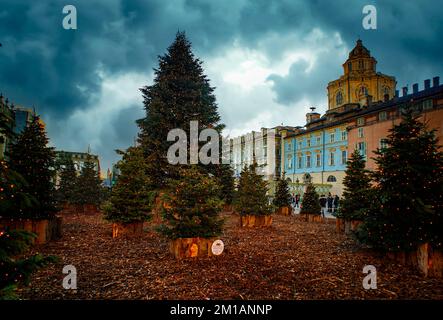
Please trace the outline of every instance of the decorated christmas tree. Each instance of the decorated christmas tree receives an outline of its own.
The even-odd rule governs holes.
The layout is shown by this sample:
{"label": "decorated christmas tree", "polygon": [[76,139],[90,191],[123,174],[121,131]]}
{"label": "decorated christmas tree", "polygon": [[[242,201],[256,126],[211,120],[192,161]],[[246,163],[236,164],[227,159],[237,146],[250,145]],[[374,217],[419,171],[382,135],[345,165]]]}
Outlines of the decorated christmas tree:
{"label": "decorated christmas tree", "polygon": [[351,155],[347,163],[347,168],[345,172],[345,176],[343,182],[344,188],[343,197],[340,203],[339,211],[336,217],[352,220],[362,220],[372,201],[374,201],[374,195],[372,195],[371,183],[371,179],[369,175],[369,171],[365,169],[365,162],[364,158],[358,150],[355,150]]}
{"label": "decorated christmas tree", "polygon": [[152,189],[152,184],[147,174],[147,165],[143,155],[143,151],[138,147],[130,147],[126,152],[122,152],[122,160],[117,164],[117,168],[121,171],[116,183],[112,189],[111,195],[105,206],[105,219],[112,222],[127,223],[147,221],[150,217],[153,203],[156,194]]}
{"label": "decorated christmas tree", "polygon": [[162,225],[159,230],[170,239],[199,237],[206,238],[212,238],[222,233],[223,220],[219,216],[223,203],[220,197],[220,188],[217,182],[217,179],[204,171],[196,165],[191,165],[186,167],[181,167],[179,171],[181,179],[171,179],[164,197],[165,205],[164,214],[167,224]]}
{"label": "decorated christmas tree", "polygon": [[41,123],[38,116],[33,116],[30,122],[12,145],[10,149],[10,159],[9,163],[11,168],[22,176],[27,183],[23,187],[23,191],[33,196],[39,203],[21,212],[20,217],[43,219],[53,216],[56,211],[53,178],[53,170],[55,155],[52,147],[48,147],[48,139],[44,127]]}
{"label": "decorated christmas tree", "polygon": [[60,168],[59,173],[59,186],[56,193],[57,195],[57,201],[61,204],[71,204],[75,203],[77,188],[78,179],[76,170],[75,169],[73,161],[70,157],[66,157],[63,161]]}
{"label": "decorated christmas tree", "polygon": [[313,186],[312,182],[308,182],[307,186],[306,187],[306,191],[304,192],[302,201],[301,206],[300,214],[319,214],[321,213],[321,209],[319,201],[319,196],[315,189],[314,184]]}
{"label": "decorated christmas tree", "polygon": [[376,193],[379,204],[371,206],[358,237],[363,241],[383,251],[404,251],[415,250],[421,243],[431,243],[435,249],[441,249],[443,241],[443,155],[440,149],[434,130],[427,130],[425,124],[413,115],[411,111],[403,111],[403,117],[401,123],[392,128],[387,138],[388,147],[378,150],[376,160],[377,168],[373,175]]}
{"label": "decorated christmas tree", "polygon": [[257,163],[255,162],[249,166],[245,166],[242,171],[240,176],[238,188],[234,202],[234,209],[241,215],[268,215],[272,213],[275,208],[269,204],[269,199],[267,195],[268,189],[268,183],[263,179],[261,175],[257,174]]}
{"label": "decorated christmas tree", "polygon": [[92,160],[92,156],[88,155],[83,165],[80,176],[77,179],[76,189],[74,193],[75,197],[74,202],[78,205],[100,205],[102,198],[102,189],[100,176],[95,164]]}
{"label": "decorated christmas tree", "polygon": [[288,181],[284,178],[284,174],[283,177],[278,177],[275,195],[273,202],[274,206],[278,208],[286,207],[290,207],[291,203],[291,196],[289,188]]}
{"label": "decorated christmas tree", "polygon": [[[148,173],[156,189],[163,189],[170,179],[179,179],[179,165],[169,164],[167,157],[167,151],[174,142],[167,141],[168,133],[173,129],[183,129],[189,137],[190,133],[190,121],[198,121],[198,128],[199,132],[207,128],[213,128],[219,132],[223,129],[223,125],[219,124],[220,118],[217,109],[216,99],[213,93],[214,89],[203,72],[202,62],[193,55],[191,45],[184,33],[179,32],[165,55],[159,57],[159,66],[155,71],[154,83],[141,89],[143,95],[146,117],[137,121],[141,130],[139,140],[149,166]],[[190,144],[187,143],[187,163],[190,163]],[[215,167],[202,165],[203,170],[211,170]],[[205,142],[199,142],[200,146]],[[214,170],[210,173],[216,174]]]}

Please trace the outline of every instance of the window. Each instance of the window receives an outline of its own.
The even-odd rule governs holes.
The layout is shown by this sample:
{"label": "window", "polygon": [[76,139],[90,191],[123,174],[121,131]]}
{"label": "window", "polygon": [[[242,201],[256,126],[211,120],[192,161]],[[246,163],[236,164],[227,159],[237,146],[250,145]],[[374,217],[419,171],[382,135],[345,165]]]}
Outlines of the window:
{"label": "window", "polygon": [[316,166],[319,167],[321,166],[321,153],[317,153],[316,156]]}
{"label": "window", "polygon": [[368,89],[366,87],[362,86],[361,88],[360,86],[359,93],[358,91],[359,96],[367,96],[368,94]]}
{"label": "window", "polygon": [[347,131],[345,130],[344,129],[341,133],[341,137],[342,141],[346,141],[347,139]]}
{"label": "window", "polygon": [[287,159],[287,168],[290,169],[292,168],[292,155],[289,155]]}
{"label": "window", "polygon": [[287,145],[287,149],[290,150],[291,150],[291,146],[292,148],[291,143],[290,141]]}
{"label": "window", "polygon": [[365,124],[365,120],[362,116],[361,118],[358,118],[357,121],[357,125],[359,126],[363,126]]}
{"label": "window", "polygon": [[299,149],[303,148],[302,147],[302,141],[299,141]]}
{"label": "window", "polygon": [[303,160],[302,156],[299,156],[298,159],[298,167],[299,169],[302,168],[302,160]]}
{"label": "window", "polygon": [[363,129],[363,127],[359,127],[361,128],[358,128],[358,138],[363,138],[364,134]]}
{"label": "window", "polygon": [[334,166],[335,164],[335,154],[334,152],[330,152],[329,163],[330,166]]}
{"label": "window", "polygon": [[388,147],[388,140],[384,138],[383,138],[379,140],[381,141],[380,142],[379,147],[380,149],[384,149]]}
{"label": "window", "polygon": [[350,61],[348,64],[348,70],[351,71],[352,71],[352,64]]}
{"label": "window", "polygon": [[357,148],[359,151],[361,155],[365,157],[366,155],[366,149],[365,142],[358,142],[357,144]]}
{"label": "window", "polygon": [[387,120],[387,112],[385,111],[383,111],[379,113],[379,121],[382,121]]}
{"label": "window", "polygon": [[310,147],[311,145],[311,140],[309,139],[307,139],[307,147]]}
{"label": "window", "polygon": [[320,145],[321,143],[321,136],[317,136],[316,141],[317,145]]}
{"label": "window", "polygon": [[336,104],[337,106],[342,104],[343,102],[343,96],[340,90],[336,95]]}
{"label": "window", "polygon": [[335,176],[331,175],[329,177],[328,175],[327,182],[336,182],[337,181]]}
{"label": "window", "polygon": [[309,168],[311,167],[311,157],[312,156],[308,155],[306,157],[306,167]]}
{"label": "window", "polygon": [[330,133],[330,143],[334,143],[335,141],[335,133]]}
{"label": "window", "polygon": [[426,110],[432,109],[433,105],[432,103],[432,99],[428,99],[428,100],[423,101],[423,109]]}
{"label": "window", "polygon": [[346,150],[342,150],[341,156],[342,158],[341,160],[342,164],[346,164],[347,160],[347,152]]}

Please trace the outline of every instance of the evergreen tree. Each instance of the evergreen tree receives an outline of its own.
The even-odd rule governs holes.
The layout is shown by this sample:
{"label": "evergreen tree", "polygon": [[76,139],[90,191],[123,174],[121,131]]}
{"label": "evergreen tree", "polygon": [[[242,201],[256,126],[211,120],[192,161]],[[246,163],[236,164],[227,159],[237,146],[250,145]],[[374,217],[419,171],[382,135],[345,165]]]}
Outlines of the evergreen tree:
{"label": "evergreen tree", "polygon": [[77,180],[77,187],[75,193],[75,203],[79,205],[100,205],[102,197],[102,190],[101,181],[98,170],[95,169],[95,165],[90,155],[88,155],[84,163],[82,168],[81,173]]}
{"label": "evergreen tree", "polygon": [[[191,50],[191,45],[184,33],[178,32],[175,39],[164,56],[159,57],[159,68],[155,70],[155,77],[153,85],[142,88],[146,117],[138,121],[141,130],[139,140],[149,166],[148,173],[157,189],[162,189],[170,178],[179,178],[178,166],[169,164],[167,158],[167,151],[174,142],[167,141],[167,135],[173,129],[179,128],[183,130],[189,135],[190,121],[194,120],[198,121],[199,131],[209,127],[215,129],[220,133],[224,126],[219,124],[220,118],[217,109],[216,99],[213,93],[214,88],[210,86],[209,81],[203,73],[202,62],[194,56]],[[209,170],[212,166],[205,166],[205,170]],[[190,155],[188,142],[188,160]]]}
{"label": "evergreen tree", "polygon": [[33,116],[30,122],[12,145],[10,151],[10,167],[21,175],[26,180],[27,185],[23,186],[23,191],[33,196],[39,203],[23,211],[21,217],[40,218],[52,217],[56,210],[55,205],[53,178],[53,170],[55,155],[52,147],[48,147],[48,139],[44,127],[40,122],[38,116]]}
{"label": "evergreen tree", "polygon": [[345,176],[343,182],[344,188],[343,197],[340,203],[339,211],[336,217],[352,220],[362,220],[372,201],[374,201],[374,196],[370,185],[371,181],[369,171],[365,169],[365,162],[364,158],[358,150],[355,150],[351,155],[347,163],[347,168],[345,172]]}
{"label": "evergreen tree", "polygon": [[421,122],[413,115],[411,109],[403,112],[401,123],[391,128],[387,140],[388,147],[377,150],[375,159],[377,168],[373,175],[379,205],[372,206],[358,235],[360,239],[376,248],[389,251],[404,250],[415,250],[418,245],[427,242],[431,243],[435,249],[441,249],[443,240],[443,154],[440,150],[434,130],[427,130],[426,125]]}
{"label": "evergreen tree", "polygon": [[70,157],[66,157],[66,159],[63,159],[63,163],[60,169],[60,176],[59,187],[57,190],[57,200],[61,203],[66,203],[71,204],[75,203],[77,188],[77,182],[78,180],[77,173],[72,160]]}
{"label": "evergreen tree", "polygon": [[147,174],[147,165],[141,148],[137,147],[131,147],[125,152],[121,153],[123,156],[122,160],[117,164],[117,168],[121,171],[116,183],[112,189],[111,196],[105,207],[105,219],[109,221],[123,223],[141,222],[149,219],[151,214],[152,207],[156,193],[152,189],[152,184]]}
{"label": "evergreen tree", "polygon": [[238,188],[234,202],[234,209],[241,215],[266,215],[270,214],[274,211],[274,207],[269,204],[269,200],[267,195],[268,189],[268,183],[261,177],[263,176],[257,174],[257,164],[254,160],[254,163],[248,167],[246,165],[243,169],[240,176]]}
{"label": "evergreen tree", "polygon": [[223,220],[219,218],[219,214],[222,208],[223,202],[220,198],[220,188],[215,177],[210,175],[196,165],[180,168],[179,172],[181,179],[171,179],[168,185],[167,192],[164,196],[165,206],[165,217],[168,223],[161,226],[159,230],[166,236],[172,239],[192,237],[199,237],[208,238],[217,236],[222,233]]}
{"label": "evergreen tree", "polygon": [[319,196],[315,189],[315,186],[311,183],[313,182],[309,182],[307,185],[305,193],[304,192],[301,207],[300,214],[321,214],[321,209],[319,201]]}
{"label": "evergreen tree", "polygon": [[284,174],[283,177],[278,177],[277,185],[276,190],[275,196],[273,202],[274,205],[278,208],[286,207],[290,207],[291,203],[291,196],[289,188],[288,181],[284,178]]}
{"label": "evergreen tree", "polygon": [[235,189],[235,185],[234,174],[232,169],[229,164],[221,164],[216,167],[217,171],[218,184],[220,185],[221,198],[225,204],[231,205],[233,201]]}

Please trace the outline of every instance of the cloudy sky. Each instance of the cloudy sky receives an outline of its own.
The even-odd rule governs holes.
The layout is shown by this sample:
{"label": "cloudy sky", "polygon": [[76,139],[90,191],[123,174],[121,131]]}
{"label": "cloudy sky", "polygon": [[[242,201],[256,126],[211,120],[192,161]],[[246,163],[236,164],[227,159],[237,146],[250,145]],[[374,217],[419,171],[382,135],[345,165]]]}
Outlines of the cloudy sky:
{"label": "cloudy sky", "polygon": [[[51,143],[58,149],[74,151],[86,151],[89,144],[93,153],[99,153],[104,170],[118,159],[113,150],[131,145],[138,131],[135,120],[144,116],[140,87],[152,83],[153,70],[157,65],[157,56],[163,54],[178,30],[184,30],[191,41],[196,55],[203,60],[206,73],[214,86],[222,120],[227,125],[226,134],[232,137],[262,127],[280,125],[304,125],[305,115],[309,106],[315,106],[322,113],[327,109],[326,84],[341,75],[343,63],[359,36],[378,61],[378,71],[395,76],[398,83],[397,88],[419,82],[422,89],[423,80],[438,75],[443,76],[443,43],[440,38],[443,33],[443,1],[428,0],[412,1],[324,0],[301,1],[293,0],[117,0],[49,1],[0,0],[0,91],[16,104],[36,108],[46,123]],[[367,3],[377,7],[377,30],[364,30],[362,26],[362,9]],[[63,6],[73,4],[77,10],[77,30],[65,30],[62,26]]]}

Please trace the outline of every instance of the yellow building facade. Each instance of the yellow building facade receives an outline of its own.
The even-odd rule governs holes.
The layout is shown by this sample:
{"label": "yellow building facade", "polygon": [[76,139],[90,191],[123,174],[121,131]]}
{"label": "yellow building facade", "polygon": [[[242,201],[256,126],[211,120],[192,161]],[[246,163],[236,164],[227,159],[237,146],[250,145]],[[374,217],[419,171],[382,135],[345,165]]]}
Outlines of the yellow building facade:
{"label": "yellow building facade", "polygon": [[356,46],[349,54],[348,58],[343,65],[344,73],[339,79],[329,82],[327,87],[328,95],[328,111],[336,109],[350,103],[358,103],[365,105],[369,96],[373,102],[386,101],[393,98],[395,94],[396,82],[395,77],[386,75],[376,71],[376,66],[377,62],[375,58],[371,56],[370,51],[363,45],[361,40],[357,40]]}

